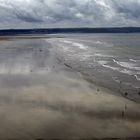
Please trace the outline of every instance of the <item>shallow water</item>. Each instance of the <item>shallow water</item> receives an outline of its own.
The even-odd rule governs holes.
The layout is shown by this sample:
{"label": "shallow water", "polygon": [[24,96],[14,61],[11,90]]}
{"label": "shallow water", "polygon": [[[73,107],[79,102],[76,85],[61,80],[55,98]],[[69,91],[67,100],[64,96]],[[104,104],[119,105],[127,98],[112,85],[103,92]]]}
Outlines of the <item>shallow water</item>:
{"label": "shallow water", "polygon": [[[118,81],[122,78],[127,82],[135,81],[136,85],[134,86],[139,86],[138,81],[135,77],[109,68],[109,62],[111,61],[117,68],[121,67],[117,63],[125,60],[120,53],[116,51],[118,49],[114,47],[112,36],[106,35],[75,35],[66,36],[61,34],[62,38],[55,37],[43,39],[12,39],[8,41],[1,41],[0,44],[0,125],[0,139],[6,139],[10,138],[17,139],[25,139],[50,138],[48,139],[57,138],[63,139],[70,138],[77,139],[100,137],[102,138],[107,137],[138,137],[140,132],[140,113],[139,109],[140,105],[135,101],[135,96],[131,97],[134,101],[124,98],[119,92],[115,92],[116,90],[111,91],[110,85],[115,89],[118,85]],[[131,57],[131,63],[139,58]],[[114,57],[115,52],[121,55]],[[118,62],[113,63],[113,59]],[[120,74],[125,75],[123,78]],[[132,87],[132,91],[136,91]],[[115,41],[116,35],[113,40]]]}

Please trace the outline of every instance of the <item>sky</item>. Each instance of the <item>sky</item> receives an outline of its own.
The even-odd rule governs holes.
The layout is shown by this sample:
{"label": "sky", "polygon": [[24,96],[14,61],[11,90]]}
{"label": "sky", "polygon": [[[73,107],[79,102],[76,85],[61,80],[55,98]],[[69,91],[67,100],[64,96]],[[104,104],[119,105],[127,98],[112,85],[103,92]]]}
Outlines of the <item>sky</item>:
{"label": "sky", "polygon": [[0,0],[0,29],[13,28],[47,28],[60,27],[58,28],[65,27],[127,27],[140,26],[140,0]]}

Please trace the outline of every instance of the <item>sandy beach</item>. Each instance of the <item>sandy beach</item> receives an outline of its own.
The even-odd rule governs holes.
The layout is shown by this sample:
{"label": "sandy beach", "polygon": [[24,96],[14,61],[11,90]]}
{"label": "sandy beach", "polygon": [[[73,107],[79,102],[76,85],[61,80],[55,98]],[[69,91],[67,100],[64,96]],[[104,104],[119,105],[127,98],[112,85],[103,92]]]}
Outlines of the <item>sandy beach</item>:
{"label": "sandy beach", "polygon": [[[140,104],[124,97],[116,92],[102,86],[93,81],[91,83],[90,75],[85,74],[77,70],[76,60],[75,62],[69,61],[73,58],[68,59],[71,53],[67,46],[63,46],[62,42],[69,43],[64,38],[37,36],[34,37],[0,37],[0,125],[0,139],[28,139],[30,140],[39,138],[46,139],[82,139],[105,138],[119,138],[140,137]],[[86,52],[86,47],[78,45],[82,53]],[[69,50],[70,54],[67,54]],[[133,95],[136,97],[139,95]],[[69,56],[65,57],[65,55]]]}

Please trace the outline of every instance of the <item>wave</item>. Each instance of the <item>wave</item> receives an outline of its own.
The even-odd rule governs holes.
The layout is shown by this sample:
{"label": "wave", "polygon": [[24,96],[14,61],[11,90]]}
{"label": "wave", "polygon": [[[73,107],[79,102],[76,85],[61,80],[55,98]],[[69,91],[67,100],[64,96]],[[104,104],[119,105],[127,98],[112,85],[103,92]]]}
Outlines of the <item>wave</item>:
{"label": "wave", "polygon": [[131,71],[126,69],[121,69],[117,67],[115,67],[108,65],[103,65],[103,67],[109,68],[116,71],[129,75],[133,75],[136,74]]}
{"label": "wave", "polygon": [[72,45],[77,46],[81,49],[86,50],[88,49],[88,46],[84,46],[83,44],[74,42],[73,41]]}
{"label": "wave", "polygon": [[98,61],[98,64],[102,65],[103,67],[108,68],[113,70],[120,71],[120,68],[111,66],[106,64],[108,64],[108,61]]}
{"label": "wave", "polygon": [[121,62],[114,59],[113,58],[113,62],[118,64],[119,66],[133,70],[135,70],[140,71],[140,67],[137,67],[136,64],[127,62]]}
{"label": "wave", "polygon": [[94,44],[101,45],[109,46],[110,47],[114,45],[103,41],[98,40],[96,41],[91,40],[93,41],[89,40],[77,39],[68,39],[71,40],[71,41],[66,41],[64,42],[68,43],[72,41],[78,41],[83,42],[90,43]]}
{"label": "wave", "polygon": [[[105,61],[98,61],[99,64],[106,68],[108,68],[112,70],[117,71],[121,73],[127,74],[128,75],[133,76],[137,79],[136,80],[140,81],[140,77],[136,74],[136,72],[131,71],[131,70],[119,68],[120,67],[114,67],[106,64],[109,62]],[[116,82],[120,82],[118,80],[116,81],[116,79],[114,79]],[[114,59],[114,61],[115,61],[115,60]]]}
{"label": "wave", "polygon": [[107,68],[121,72],[120,68],[118,67],[114,67],[106,64],[108,64],[108,61],[98,61],[98,64],[102,65],[103,67]]}
{"label": "wave", "polygon": [[98,61],[98,64],[102,65],[102,66],[108,63],[108,61]]}
{"label": "wave", "polygon": [[98,53],[95,53],[94,56],[102,57],[106,57],[111,58],[115,56],[110,55],[106,55]]}
{"label": "wave", "polygon": [[120,71],[120,72],[126,74],[131,75],[131,76],[135,74],[135,73],[129,70],[125,69],[121,70]]}
{"label": "wave", "polygon": [[64,40],[60,42],[71,44],[73,42],[66,40]]}
{"label": "wave", "polygon": [[137,80],[140,81],[140,77],[138,75],[134,75]]}
{"label": "wave", "polygon": [[140,62],[140,60],[130,59],[128,59],[132,62]]}
{"label": "wave", "polygon": [[108,65],[103,65],[103,67],[110,68],[110,69],[119,71],[119,68],[110,66]]}
{"label": "wave", "polygon": [[61,41],[61,42],[69,44],[73,46],[76,46],[80,48],[78,49],[87,50],[88,48],[88,46],[84,46],[86,45],[80,43],[67,40],[65,40]]}

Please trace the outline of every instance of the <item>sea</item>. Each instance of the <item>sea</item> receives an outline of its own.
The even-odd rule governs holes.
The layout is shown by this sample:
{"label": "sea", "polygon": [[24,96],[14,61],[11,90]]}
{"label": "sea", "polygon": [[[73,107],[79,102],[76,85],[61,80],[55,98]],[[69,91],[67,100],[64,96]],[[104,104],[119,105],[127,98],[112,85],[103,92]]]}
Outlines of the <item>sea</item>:
{"label": "sea", "polygon": [[69,35],[61,35],[65,38],[53,39],[50,42],[57,48],[62,48],[60,49],[56,50],[61,52],[61,58],[63,57],[66,63],[68,63],[71,67],[77,71],[81,72],[85,77],[89,77],[85,79],[87,79],[106,88],[108,88],[123,96],[132,100],[138,102],[140,101],[140,34],[75,34],[71,34]]}
{"label": "sea", "polygon": [[140,34],[131,33],[133,34],[68,34],[46,35],[45,38],[31,39],[16,39],[12,39],[8,41],[2,41],[0,51],[0,73],[23,73],[21,72],[30,73],[35,70],[37,74],[43,72],[41,73],[49,72],[47,70],[51,69],[48,65],[48,61],[50,58],[49,52],[51,47],[56,54],[57,58],[55,58],[61,60],[63,65],[68,66],[74,70],[74,71],[79,72],[85,77],[85,79],[96,84],[114,91],[119,95],[120,95],[137,102],[140,102]]}

